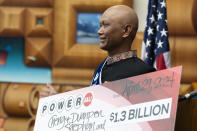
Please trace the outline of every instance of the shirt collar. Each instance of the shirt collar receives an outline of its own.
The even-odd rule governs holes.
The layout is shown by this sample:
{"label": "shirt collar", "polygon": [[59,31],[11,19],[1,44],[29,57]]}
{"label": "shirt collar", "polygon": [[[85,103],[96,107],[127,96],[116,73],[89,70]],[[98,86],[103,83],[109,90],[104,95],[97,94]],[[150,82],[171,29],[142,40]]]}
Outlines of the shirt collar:
{"label": "shirt collar", "polygon": [[113,57],[108,56],[107,59],[106,63],[107,61],[107,65],[109,65],[113,63],[117,62],[121,60],[127,59],[132,57],[136,57],[137,55],[137,51],[136,50],[133,50],[125,52],[112,56]]}

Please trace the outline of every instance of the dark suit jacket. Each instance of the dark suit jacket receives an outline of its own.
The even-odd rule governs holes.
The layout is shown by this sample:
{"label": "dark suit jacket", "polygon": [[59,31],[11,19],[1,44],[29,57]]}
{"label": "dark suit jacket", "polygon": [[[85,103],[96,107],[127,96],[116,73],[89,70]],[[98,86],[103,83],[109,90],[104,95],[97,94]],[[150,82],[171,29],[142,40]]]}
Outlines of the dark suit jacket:
{"label": "dark suit jacket", "polygon": [[133,57],[126,59],[110,64],[109,65],[105,64],[102,71],[102,83],[104,83],[106,81],[112,81],[122,79],[129,77],[130,77],[147,73],[155,71],[155,68],[152,67],[146,64],[140,59],[136,57]]}

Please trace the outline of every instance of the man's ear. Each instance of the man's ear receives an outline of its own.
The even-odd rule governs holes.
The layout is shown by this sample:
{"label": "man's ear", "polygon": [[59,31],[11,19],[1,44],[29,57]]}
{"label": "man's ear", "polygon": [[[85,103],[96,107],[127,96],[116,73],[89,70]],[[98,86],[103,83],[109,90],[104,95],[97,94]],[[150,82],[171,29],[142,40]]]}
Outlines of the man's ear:
{"label": "man's ear", "polygon": [[126,26],[125,24],[123,36],[121,37],[125,38],[129,36],[131,34],[132,30],[132,25],[128,24]]}

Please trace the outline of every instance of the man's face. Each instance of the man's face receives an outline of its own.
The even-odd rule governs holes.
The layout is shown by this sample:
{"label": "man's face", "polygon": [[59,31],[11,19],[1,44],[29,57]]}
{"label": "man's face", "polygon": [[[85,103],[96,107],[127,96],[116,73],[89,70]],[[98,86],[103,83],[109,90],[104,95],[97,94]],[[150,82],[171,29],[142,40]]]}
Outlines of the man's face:
{"label": "man's face", "polygon": [[119,18],[114,15],[115,14],[110,11],[104,13],[100,20],[100,30],[99,28],[98,33],[100,40],[100,47],[101,49],[109,51],[119,47],[123,38],[122,39],[123,32],[123,28],[121,26]]}

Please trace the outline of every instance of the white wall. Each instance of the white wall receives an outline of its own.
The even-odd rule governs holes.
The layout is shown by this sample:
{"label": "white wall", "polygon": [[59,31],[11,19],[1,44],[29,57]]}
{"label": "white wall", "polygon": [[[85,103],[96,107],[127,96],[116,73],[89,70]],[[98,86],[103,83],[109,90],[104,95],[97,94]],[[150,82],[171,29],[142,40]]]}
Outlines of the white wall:
{"label": "white wall", "polygon": [[144,31],[146,23],[146,20],[148,8],[148,0],[134,0],[134,2],[132,3],[134,3],[133,7],[137,14],[139,19],[139,26],[138,31]]}

